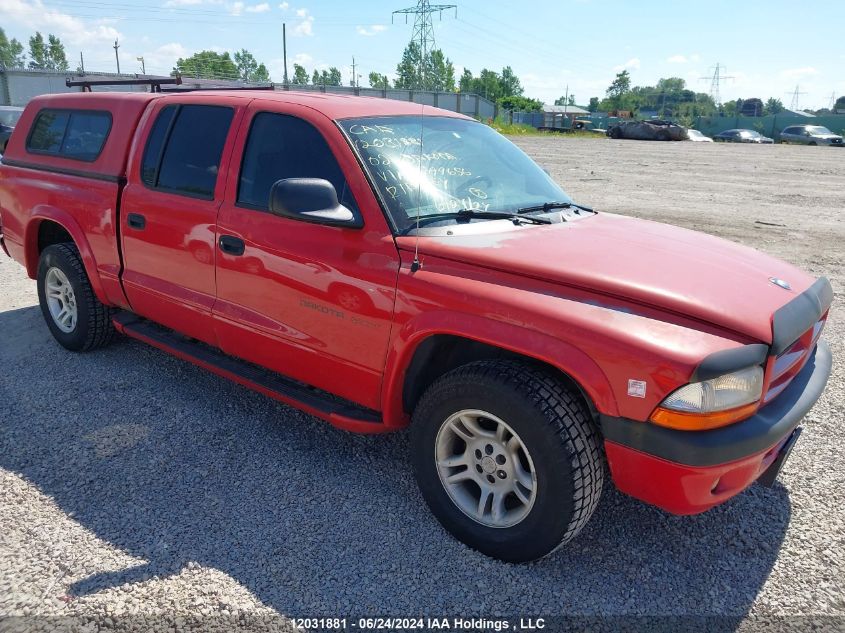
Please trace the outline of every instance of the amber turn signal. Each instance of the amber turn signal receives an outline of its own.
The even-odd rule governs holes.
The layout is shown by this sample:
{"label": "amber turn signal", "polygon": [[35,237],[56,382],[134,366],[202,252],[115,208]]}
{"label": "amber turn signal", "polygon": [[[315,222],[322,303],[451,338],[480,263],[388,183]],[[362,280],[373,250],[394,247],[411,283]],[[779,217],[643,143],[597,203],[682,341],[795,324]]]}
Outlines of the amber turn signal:
{"label": "amber turn signal", "polygon": [[650,421],[664,427],[688,431],[715,429],[740,421],[749,417],[755,413],[758,406],[758,402],[722,411],[706,413],[695,413],[675,411],[661,407],[657,407],[650,417]]}

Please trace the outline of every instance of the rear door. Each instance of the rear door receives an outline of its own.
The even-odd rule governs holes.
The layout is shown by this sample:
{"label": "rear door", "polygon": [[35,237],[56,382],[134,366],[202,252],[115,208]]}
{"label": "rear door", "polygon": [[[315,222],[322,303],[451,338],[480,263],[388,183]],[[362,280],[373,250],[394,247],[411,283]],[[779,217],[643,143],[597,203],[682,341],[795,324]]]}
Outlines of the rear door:
{"label": "rear door", "polygon": [[225,189],[225,167],[228,163],[241,112],[246,102],[242,99],[221,97],[213,99],[160,99],[142,125],[146,128],[138,135],[145,145],[134,149],[136,160],[130,167],[121,207],[121,230],[124,268],[122,279],[127,297],[134,312],[195,338],[214,344],[215,340],[210,316],[215,297],[216,218]]}
{"label": "rear door", "polygon": [[[388,224],[348,144],[334,123],[309,107],[256,100],[248,108],[234,152],[226,198],[218,216],[217,299],[214,310],[218,338],[222,350],[371,408],[380,408],[379,395],[392,321],[399,257]],[[277,180],[297,177],[323,178],[335,185],[340,203],[351,209],[359,221],[357,226],[336,227],[276,216],[268,212],[270,189]]]}

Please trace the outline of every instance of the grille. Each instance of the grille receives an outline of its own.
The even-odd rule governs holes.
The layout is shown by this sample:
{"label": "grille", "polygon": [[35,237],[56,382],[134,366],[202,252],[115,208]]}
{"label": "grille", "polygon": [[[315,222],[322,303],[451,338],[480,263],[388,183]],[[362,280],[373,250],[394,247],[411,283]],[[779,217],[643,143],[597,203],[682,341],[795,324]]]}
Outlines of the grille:
{"label": "grille", "polygon": [[785,351],[778,356],[772,364],[767,390],[763,400],[764,405],[768,403],[783,391],[803,368],[813,351],[827,319],[827,312],[814,325],[803,334]]}

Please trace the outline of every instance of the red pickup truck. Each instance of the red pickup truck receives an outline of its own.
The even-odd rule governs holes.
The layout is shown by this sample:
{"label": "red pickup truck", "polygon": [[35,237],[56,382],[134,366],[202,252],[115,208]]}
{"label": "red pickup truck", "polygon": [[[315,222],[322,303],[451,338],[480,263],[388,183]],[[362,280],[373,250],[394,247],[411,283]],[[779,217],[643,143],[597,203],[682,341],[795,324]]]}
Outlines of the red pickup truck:
{"label": "red pickup truck", "polygon": [[489,555],[514,562],[540,558],[575,537],[593,514],[607,475],[625,493],[676,514],[700,513],[738,494],[756,480],[773,481],[799,433],[798,424],[821,395],[831,369],[830,349],[819,339],[833,297],[830,283],[742,245],[667,225],[606,213],[577,204],[531,159],[488,126],[458,114],[399,101],[318,94],[221,90],[183,93],[100,93],[42,96],[31,100],[9,142],[0,170],[1,247],[36,279],[42,313],[57,342],[73,351],[87,351],[109,343],[118,331],[354,432],[375,433],[410,427],[411,461],[423,496],[438,519],[455,537]]}

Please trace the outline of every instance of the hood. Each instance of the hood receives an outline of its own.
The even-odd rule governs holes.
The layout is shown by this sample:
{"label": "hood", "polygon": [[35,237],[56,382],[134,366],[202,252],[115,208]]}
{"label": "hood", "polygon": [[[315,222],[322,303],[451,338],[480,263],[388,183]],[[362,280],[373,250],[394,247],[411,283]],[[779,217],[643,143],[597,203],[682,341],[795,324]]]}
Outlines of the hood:
{"label": "hood", "polygon": [[[632,301],[698,319],[767,343],[772,342],[772,314],[811,285],[816,280],[798,268],[751,248],[705,234],[665,224],[605,213],[575,221],[550,225],[529,225],[496,233],[420,237],[419,248],[424,265],[424,255],[432,255],[483,267],[550,281]],[[415,238],[408,235],[397,240],[401,249],[413,250]],[[790,291],[771,283],[770,277],[784,280],[792,286]]]}

